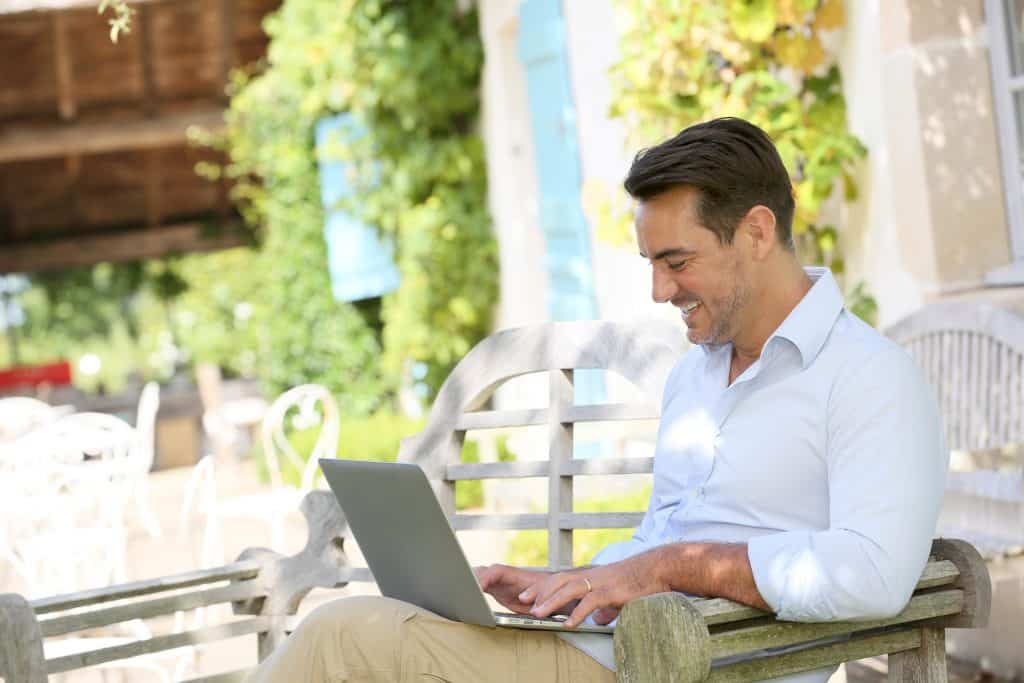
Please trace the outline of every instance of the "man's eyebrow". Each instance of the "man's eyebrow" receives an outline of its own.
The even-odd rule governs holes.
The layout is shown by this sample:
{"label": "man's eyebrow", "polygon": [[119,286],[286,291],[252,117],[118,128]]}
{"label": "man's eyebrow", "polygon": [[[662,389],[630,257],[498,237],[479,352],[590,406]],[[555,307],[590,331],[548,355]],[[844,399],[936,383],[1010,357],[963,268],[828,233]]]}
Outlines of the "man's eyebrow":
{"label": "man's eyebrow", "polygon": [[653,261],[665,258],[671,256],[678,256],[687,257],[695,255],[695,251],[680,247],[678,248],[672,248],[660,251],[650,257],[644,254],[642,250],[640,252],[640,256],[644,258],[649,258],[649,260]]}

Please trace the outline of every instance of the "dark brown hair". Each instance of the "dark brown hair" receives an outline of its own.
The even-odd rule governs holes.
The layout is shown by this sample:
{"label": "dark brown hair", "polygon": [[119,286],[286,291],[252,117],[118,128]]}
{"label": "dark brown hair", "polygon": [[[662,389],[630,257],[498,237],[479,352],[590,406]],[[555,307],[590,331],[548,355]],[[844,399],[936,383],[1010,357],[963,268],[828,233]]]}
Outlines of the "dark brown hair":
{"label": "dark brown hair", "polygon": [[795,204],[789,175],[774,144],[762,129],[740,118],[723,117],[688,127],[672,138],[638,153],[634,159],[624,184],[626,191],[641,202],[678,186],[690,186],[699,190],[698,217],[703,225],[715,234],[721,244],[731,244],[737,224],[751,207],[762,204],[774,212],[779,240],[786,248],[793,250],[791,229]]}

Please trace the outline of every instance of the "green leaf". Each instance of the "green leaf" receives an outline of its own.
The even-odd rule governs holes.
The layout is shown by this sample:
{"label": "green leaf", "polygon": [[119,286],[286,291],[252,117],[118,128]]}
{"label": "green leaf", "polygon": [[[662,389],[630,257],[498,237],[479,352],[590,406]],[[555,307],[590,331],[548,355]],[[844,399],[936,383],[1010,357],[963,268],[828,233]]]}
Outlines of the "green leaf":
{"label": "green leaf", "polygon": [[730,25],[739,39],[755,42],[762,42],[768,39],[774,31],[776,26],[776,9],[774,0],[729,0],[728,11]]}

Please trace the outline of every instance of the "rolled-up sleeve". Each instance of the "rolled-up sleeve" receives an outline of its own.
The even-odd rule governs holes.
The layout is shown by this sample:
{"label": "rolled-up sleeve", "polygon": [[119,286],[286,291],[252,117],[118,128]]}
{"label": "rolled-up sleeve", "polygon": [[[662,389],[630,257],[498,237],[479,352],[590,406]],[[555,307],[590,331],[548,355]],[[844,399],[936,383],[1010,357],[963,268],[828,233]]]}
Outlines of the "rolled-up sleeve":
{"label": "rolled-up sleeve", "polygon": [[895,345],[845,369],[837,378],[829,398],[827,446],[829,529],[771,533],[753,538],[748,542],[748,556],[759,593],[782,620],[817,621],[882,618],[896,614],[906,605],[926,562],[941,503],[948,457],[943,441],[940,419],[933,392],[909,356]]}

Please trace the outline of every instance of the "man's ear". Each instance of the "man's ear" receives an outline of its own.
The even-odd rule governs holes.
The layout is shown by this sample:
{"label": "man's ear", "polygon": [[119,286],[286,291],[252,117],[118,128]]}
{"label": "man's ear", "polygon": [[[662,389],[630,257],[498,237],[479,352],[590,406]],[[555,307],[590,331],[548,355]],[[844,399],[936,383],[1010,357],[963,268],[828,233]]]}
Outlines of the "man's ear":
{"label": "man's ear", "polygon": [[775,215],[768,207],[761,205],[755,205],[747,213],[741,221],[738,230],[748,239],[754,256],[756,260],[764,259],[779,246],[776,230],[777,226]]}

